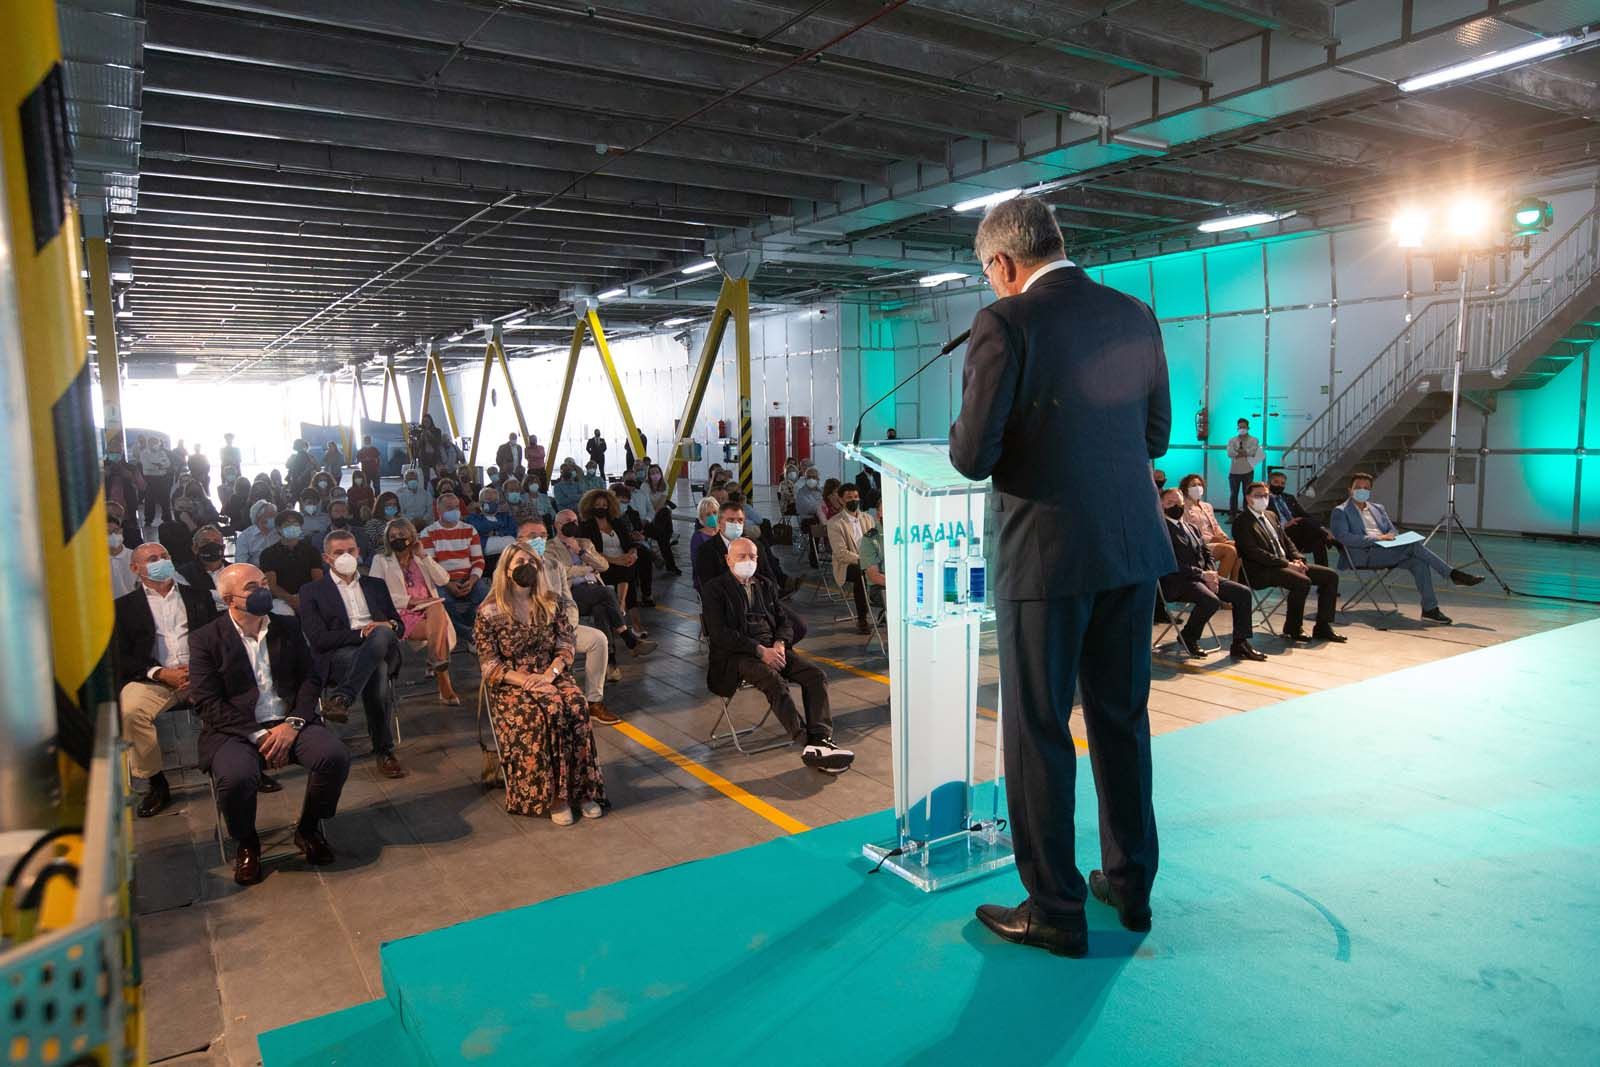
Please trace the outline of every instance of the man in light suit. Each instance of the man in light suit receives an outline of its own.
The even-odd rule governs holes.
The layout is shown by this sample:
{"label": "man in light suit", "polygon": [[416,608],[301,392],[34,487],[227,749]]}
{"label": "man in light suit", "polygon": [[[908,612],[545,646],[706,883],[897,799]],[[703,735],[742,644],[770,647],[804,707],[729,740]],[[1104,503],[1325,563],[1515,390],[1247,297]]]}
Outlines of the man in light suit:
{"label": "man in light suit", "polygon": [[1349,499],[1332,512],[1330,519],[1331,534],[1347,549],[1340,561],[1340,569],[1398,567],[1411,573],[1420,595],[1423,619],[1447,625],[1453,621],[1441,611],[1433,586],[1432,572],[1447,577],[1458,586],[1472,586],[1481,583],[1484,578],[1452,567],[1420,542],[1397,547],[1385,547],[1386,543],[1394,540],[1399,532],[1382,505],[1370,500],[1372,481],[1370,474],[1358,473],[1351,477]]}
{"label": "man in light suit", "polygon": [[876,526],[874,519],[861,508],[859,487],[851,483],[841,487],[840,496],[845,508],[827,522],[827,532],[832,554],[832,567],[834,576],[841,589],[848,588],[852,590],[856,612],[856,627],[859,634],[870,633],[865,575],[862,568],[859,549],[862,538]]}
{"label": "man in light suit", "polygon": [[961,412],[950,432],[951,463],[971,480],[994,479],[991,505],[997,541],[995,592],[1010,823],[1017,868],[1029,896],[1015,909],[983,904],[977,918],[1004,939],[1075,957],[1086,953],[1085,880],[1075,863],[1073,825],[1076,752],[1068,724],[1079,683],[1099,803],[1103,870],[1092,871],[1086,890],[1116,909],[1125,928],[1148,931],[1158,848],[1152,802],[1149,722],[1150,626],[1158,578],[1175,570],[1174,554],[1151,485],[1151,460],[1167,451],[1171,419],[1167,370],[1159,327],[1151,310],[1139,301],[1096,283],[1065,258],[1062,236],[1048,206],[1033,198],[1017,198],[992,207],[979,227],[974,250],[999,300],[977,313],[968,346]]}

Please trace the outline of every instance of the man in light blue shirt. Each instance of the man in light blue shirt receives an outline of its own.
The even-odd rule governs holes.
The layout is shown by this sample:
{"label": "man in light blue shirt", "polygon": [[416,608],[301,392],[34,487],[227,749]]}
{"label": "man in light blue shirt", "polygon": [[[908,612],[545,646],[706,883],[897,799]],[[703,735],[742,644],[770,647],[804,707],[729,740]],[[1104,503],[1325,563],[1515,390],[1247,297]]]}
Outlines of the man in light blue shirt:
{"label": "man in light blue shirt", "polygon": [[396,492],[401,514],[420,529],[432,523],[435,517],[433,513],[433,494],[422,481],[420,474],[415,468],[409,468],[404,471],[403,483]]}
{"label": "man in light blue shirt", "polygon": [[1447,577],[1457,586],[1472,586],[1483,582],[1483,577],[1454,568],[1419,541],[1396,547],[1386,547],[1400,533],[1382,505],[1370,500],[1372,479],[1370,474],[1358,473],[1351,477],[1349,500],[1332,511],[1329,531],[1347,551],[1340,561],[1340,568],[1401,568],[1411,574],[1420,594],[1422,618],[1448,625],[1453,621],[1441,612],[1432,581],[1432,572]]}

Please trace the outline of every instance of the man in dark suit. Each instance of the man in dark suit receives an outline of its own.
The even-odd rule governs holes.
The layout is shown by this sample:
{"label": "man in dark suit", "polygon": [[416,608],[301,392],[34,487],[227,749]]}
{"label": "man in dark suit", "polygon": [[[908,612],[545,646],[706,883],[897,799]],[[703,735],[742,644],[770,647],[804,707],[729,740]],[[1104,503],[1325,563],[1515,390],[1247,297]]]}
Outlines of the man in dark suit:
{"label": "man in dark suit", "polygon": [[1159,845],[1152,805],[1149,721],[1150,641],[1157,578],[1174,570],[1174,557],[1151,484],[1151,460],[1166,452],[1171,419],[1167,371],[1159,326],[1145,304],[1094,282],[1065,258],[1062,236],[1047,204],[1023,196],[992,207],[979,227],[974,249],[998,300],[976,314],[968,346],[961,412],[949,435],[953,466],[973,480],[994,479],[991,505],[997,540],[995,589],[1010,822],[1017,868],[1029,897],[1014,909],[983,904],[977,917],[1002,938],[1074,957],[1086,953],[1085,882],[1075,863],[1073,825],[1076,750],[1067,726],[1079,681],[1099,802],[1103,871],[1092,871],[1087,889],[1116,908],[1124,927],[1147,931]]}
{"label": "man in dark suit", "polygon": [[176,705],[189,702],[189,635],[214,619],[217,613],[209,594],[178,583],[168,549],[153,541],[132,550],[131,569],[138,582],[137,588],[114,601],[114,652],[123,738],[130,744],[128,763],[131,776],[147,779],[149,787],[136,811],[140,817],[151,817],[167,807],[172,796],[164,772],[156,724],[157,716]]}
{"label": "man in dark suit", "polygon": [[1310,553],[1317,565],[1327,567],[1329,549],[1336,541],[1325,526],[1302,507],[1296,495],[1286,492],[1287,476],[1282,470],[1275,470],[1268,475],[1269,505],[1289,539],[1301,553]]}
{"label": "man in dark suit", "polygon": [[378,770],[385,778],[398,779],[407,775],[394,753],[391,719],[397,699],[392,681],[401,664],[400,641],[405,631],[384,581],[358,574],[359,544],[349,530],[331,530],[323,539],[324,577],[301,586],[299,616],[318,672],[332,689],[321,701],[321,712],[328,721],[345,722],[351,703],[361,700]]}
{"label": "man in dark suit", "polygon": [[[1234,522],[1233,531],[1247,581],[1253,589],[1280,587],[1288,591],[1283,635],[1286,641],[1297,643],[1319,640],[1343,644],[1347,639],[1333,631],[1332,624],[1337,605],[1339,579],[1337,572],[1327,567],[1308,563],[1285,534],[1268,502],[1270,494],[1266,485],[1260,481],[1249,483],[1245,490],[1246,508]],[[1304,605],[1313,584],[1318,590],[1317,616],[1311,637],[1303,633]]]}
{"label": "man in dark suit", "polygon": [[297,619],[272,613],[272,593],[260,569],[250,564],[234,564],[218,574],[217,587],[227,608],[223,615],[191,635],[190,692],[203,724],[199,744],[200,766],[212,776],[226,823],[238,846],[233,877],[241,886],[260,881],[260,844],[255,830],[256,798],[263,770],[295,762],[309,769],[303,808],[294,833],[294,842],[312,865],[330,864],[336,858],[321,829],[321,820],[333,817],[349,768],[349,751],[321,721],[317,708],[321,684]]}
{"label": "man in dark suit", "polygon": [[1198,647],[1206,625],[1225,601],[1232,609],[1233,625],[1230,655],[1235,660],[1261,661],[1268,658],[1251,646],[1253,608],[1252,595],[1248,587],[1221,577],[1215,560],[1199,534],[1183,520],[1185,508],[1182,494],[1176,488],[1163,492],[1161,500],[1178,569],[1160,579],[1161,592],[1167,601],[1193,604],[1193,609],[1178,637],[1187,655],[1198,659],[1207,654]]}
{"label": "man in dark suit", "polygon": [[[821,670],[794,651],[795,634],[789,616],[780,603],[776,584],[756,574],[756,544],[741,536],[728,547],[728,571],[701,586],[703,621],[709,643],[708,688],[718,696],[731,697],[743,680],[765,695],[773,713],[794,740],[803,740],[802,760],[806,765],[828,773],[841,773],[853,763],[854,753],[833,743],[830,705],[826,679]],[[804,711],[803,718],[788,690],[791,683],[801,686]]]}
{"label": "man in dark suit", "polygon": [[[727,557],[730,543],[744,535],[745,515],[742,504],[730,501],[719,508],[717,535],[708,539],[702,545],[691,562],[695,581],[701,588],[712,579],[728,573]],[[781,596],[787,595],[787,580],[776,566],[769,549],[752,539],[757,546],[757,575],[777,585]]]}

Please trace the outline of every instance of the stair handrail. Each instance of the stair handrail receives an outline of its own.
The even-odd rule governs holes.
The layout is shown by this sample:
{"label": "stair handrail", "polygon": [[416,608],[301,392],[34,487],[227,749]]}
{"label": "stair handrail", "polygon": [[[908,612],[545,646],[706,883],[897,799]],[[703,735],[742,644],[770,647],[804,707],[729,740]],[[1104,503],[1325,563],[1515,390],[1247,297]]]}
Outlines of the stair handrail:
{"label": "stair handrail", "polygon": [[[1456,348],[1459,296],[1431,301],[1408,318],[1407,325],[1348,384],[1282,453],[1282,465],[1310,469],[1313,482],[1343,449],[1368,429],[1398,396],[1415,387],[1427,376],[1452,370]],[[1512,353],[1592,279],[1596,272],[1596,231],[1600,213],[1599,205],[1585,213],[1511,283],[1468,297],[1468,355],[1464,372],[1499,374]]]}

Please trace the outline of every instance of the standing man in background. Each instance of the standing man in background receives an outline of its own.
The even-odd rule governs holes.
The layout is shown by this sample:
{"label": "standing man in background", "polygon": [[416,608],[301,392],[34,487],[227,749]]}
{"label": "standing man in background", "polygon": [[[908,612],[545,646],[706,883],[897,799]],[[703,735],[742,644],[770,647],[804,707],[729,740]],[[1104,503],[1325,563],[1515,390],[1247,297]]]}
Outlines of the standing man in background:
{"label": "standing man in background", "polygon": [[363,435],[362,446],[357,452],[355,457],[359,465],[368,489],[375,495],[381,489],[381,454],[374,444],[371,435]]}
{"label": "standing man in background", "polygon": [[1249,420],[1242,418],[1237,421],[1238,432],[1235,438],[1230,439],[1226,447],[1227,454],[1230,460],[1229,483],[1229,503],[1230,515],[1237,517],[1239,510],[1239,499],[1248,485],[1255,480],[1255,469],[1262,462],[1263,453],[1260,441],[1249,434]]}
{"label": "standing man in background", "polygon": [[1167,451],[1171,419],[1167,369],[1159,326],[1146,304],[1095,282],[1064,257],[1064,240],[1048,205],[1020,196],[992,207],[976,233],[975,253],[998,300],[976,314],[968,347],[960,415],[949,432],[952,465],[971,480],[993,479],[992,516],[997,538],[995,587],[1008,804],[1017,871],[1029,895],[1014,909],[986,903],[977,910],[979,921],[1006,940],[1077,958],[1087,952],[1086,885],[1075,861],[1073,820],[1077,755],[1068,724],[1079,683],[1098,800],[1103,870],[1092,871],[1087,890],[1116,910],[1124,928],[1147,931],[1158,850],[1153,810],[1149,722],[1150,632],[1157,578],[1175,570],[1175,559],[1151,485],[1151,461]]}
{"label": "standing man in background", "polygon": [[586,444],[586,449],[592,463],[598,466],[597,472],[603,479],[605,472],[605,456],[608,445],[597,427],[590,440]]}
{"label": "standing man in background", "polygon": [[153,525],[158,505],[162,522],[171,519],[172,473],[172,454],[154,437],[145,440],[138,457],[146,488],[144,496],[144,520],[146,525]]}

